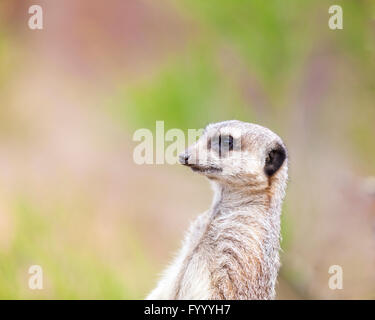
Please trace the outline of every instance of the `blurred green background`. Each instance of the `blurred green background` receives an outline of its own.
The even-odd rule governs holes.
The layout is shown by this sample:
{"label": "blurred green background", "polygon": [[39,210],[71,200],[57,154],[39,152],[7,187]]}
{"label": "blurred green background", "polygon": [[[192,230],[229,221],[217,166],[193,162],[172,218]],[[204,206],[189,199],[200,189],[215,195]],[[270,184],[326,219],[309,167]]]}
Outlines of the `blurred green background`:
{"label": "blurred green background", "polygon": [[[308,299],[375,298],[375,184],[371,177],[375,175],[375,2],[362,0],[325,1],[195,0],[84,0],[80,1],[68,0],[1,0],[0,8],[0,299],[141,299],[155,286],[158,275],[173,256],[190,221],[211,204],[211,191],[206,180],[177,165],[136,165],[131,157],[136,143],[132,141],[133,132],[140,128],[154,129],[156,120],[165,120],[165,128],[201,128],[211,122],[234,119],[257,123],[269,127],[285,140],[290,152],[290,181],[282,217],[283,241],[282,266],[277,290],[279,299]],[[33,4],[40,4],[44,11],[44,30],[28,29],[28,8]],[[344,30],[328,29],[328,8],[336,3],[343,7]],[[328,289],[328,268],[332,265],[343,266],[344,290]],[[30,290],[28,268],[36,264],[44,269],[44,290]]]}

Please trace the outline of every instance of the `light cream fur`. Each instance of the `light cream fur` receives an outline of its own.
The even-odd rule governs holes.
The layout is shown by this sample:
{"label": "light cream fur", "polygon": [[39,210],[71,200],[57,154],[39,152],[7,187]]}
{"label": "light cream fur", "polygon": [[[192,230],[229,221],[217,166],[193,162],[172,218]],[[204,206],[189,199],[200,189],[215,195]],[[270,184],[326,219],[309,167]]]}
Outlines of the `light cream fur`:
{"label": "light cream fur", "polygon": [[[281,139],[274,133],[268,129],[258,125],[233,120],[208,125],[200,139],[186,151],[190,156],[187,164],[193,168],[208,168],[204,171],[198,171],[209,179],[214,189],[214,198],[211,208],[196,219],[191,225],[186,235],[181,249],[174,261],[164,273],[156,288],[148,295],[147,299],[273,299],[275,295],[275,286],[280,265],[279,257],[280,243],[280,222],[281,208],[287,182],[288,160],[286,159],[278,171],[270,177],[265,174],[264,167],[268,153],[277,143],[285,148]],[[215,143],[214,136],[229,134],[238,142],[234,150],[219,156],[212,145],[209,149],[207,142]],[[222,171],[209,170],[213,167]]]}

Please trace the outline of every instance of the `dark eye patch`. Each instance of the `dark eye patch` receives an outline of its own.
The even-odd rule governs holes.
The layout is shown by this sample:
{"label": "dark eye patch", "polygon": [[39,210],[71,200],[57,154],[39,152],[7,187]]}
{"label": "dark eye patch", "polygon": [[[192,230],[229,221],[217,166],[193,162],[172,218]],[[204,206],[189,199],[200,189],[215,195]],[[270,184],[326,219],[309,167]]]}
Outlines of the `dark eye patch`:
{"label": "dark eye patch", "polygon": [[230,135],[221,135],[221,141],[220,145],[223,149],[231,151],[233,150],[233,137]]}
{"label": "dark eye patch", "polygon": [[223,154],[233,150],[234,144],[234,140],[232,136],[230,135],[217,135],[208,141],[207,145],[208,149],[214,149],[219,154],[220,158]]}

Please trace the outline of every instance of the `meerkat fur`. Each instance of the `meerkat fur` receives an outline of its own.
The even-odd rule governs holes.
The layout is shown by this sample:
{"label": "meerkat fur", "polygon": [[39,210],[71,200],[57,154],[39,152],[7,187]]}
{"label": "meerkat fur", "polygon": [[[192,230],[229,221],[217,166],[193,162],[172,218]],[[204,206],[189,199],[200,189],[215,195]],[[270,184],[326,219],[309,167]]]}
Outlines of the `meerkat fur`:
{"label": "meerkat fur", "polygon": [[275,299],[275,288],[280,262],[279,258],[280,242],[280,215],[288,177],[288,163],[286,147],[280,137],[267,128],[254,124],[232,120],[208,125],[199,140],[180,155],[180,162],[208,178],[214,190],[214,198],[210,209],[198,217],[191,225],[183,242],[182,247],[171,265],[167,268],[155,289],[148,295],[147,299]]}

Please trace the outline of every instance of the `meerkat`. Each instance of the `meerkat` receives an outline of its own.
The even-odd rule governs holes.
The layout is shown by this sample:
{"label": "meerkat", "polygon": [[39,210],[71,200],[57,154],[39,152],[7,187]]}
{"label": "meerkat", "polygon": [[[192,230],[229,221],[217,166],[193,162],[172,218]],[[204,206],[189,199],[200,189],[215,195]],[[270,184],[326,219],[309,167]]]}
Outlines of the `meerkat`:
{"label": "meerkat", "polygon": [[279,258],[280,242],[280,220],[282,203],[285,193],[288,176],[287,150],[281,138],[270,130],[259,125],[233,120],[208,125],[197,142],[188,148],[179,158],[180,163],[209,179],[214,190],[214,198],[210,209],[198,217],[191,225],[186,235],[181,249],[174,261],[164,273],[156,288],[148,295],[146,299],[221,299],[275,299],[275,288],[280,262]]}

